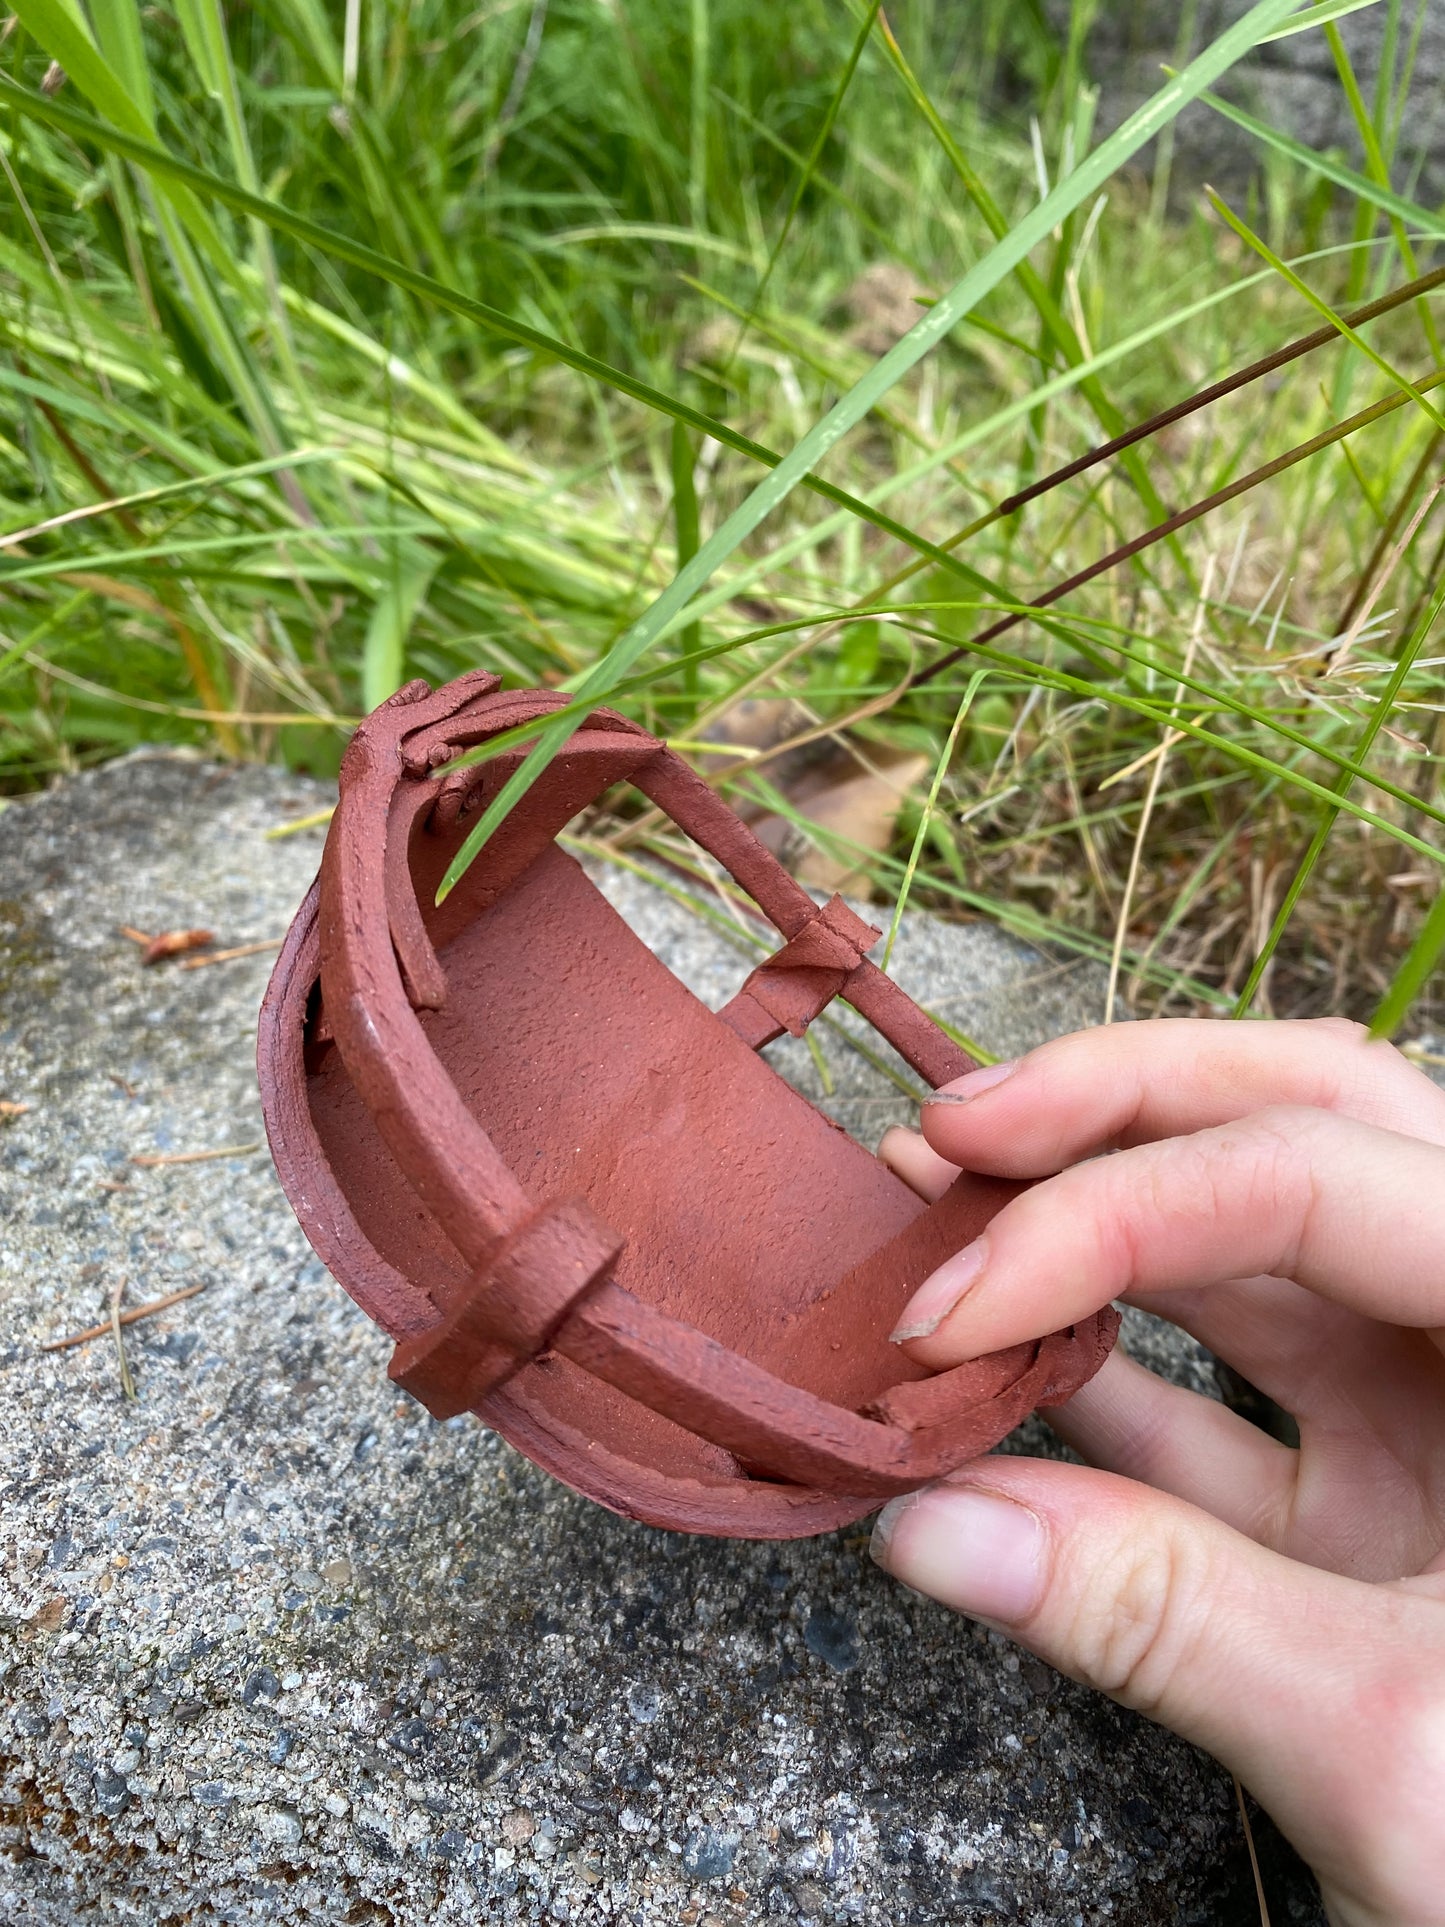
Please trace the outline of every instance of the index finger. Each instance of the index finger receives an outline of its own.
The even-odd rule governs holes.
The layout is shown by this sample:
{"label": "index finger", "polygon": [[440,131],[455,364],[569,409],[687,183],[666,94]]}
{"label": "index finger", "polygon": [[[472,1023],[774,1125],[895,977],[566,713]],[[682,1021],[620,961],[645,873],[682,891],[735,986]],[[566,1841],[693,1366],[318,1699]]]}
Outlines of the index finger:
{"label": "index finger", "polygon": [[1444,1350],[1445,1280],[1439,1256],[1445,1236],[1445,1149],[1310,1109],[1276,1107],[1224,1126],[1122,1151],[1118,1156],[1082,1163],[1014,1196],[971,1244],[944,1261],[911,1298],[892,1337],[934,1372],[1082,1320],[1119,1296],[1197,1290],[1249,1277],[1288,1278],[1318,1295],[1386,1324],[1425,1329]]}
{"label": "index finger", "polygon": [[1337,1018],[1238,1024],[1215,1020],[1164,1019],[1082,1031],[1050,1042],[1008,1066],[995,1066],[953,1081],[924,1102],[921,1127],[930,1147],[951,1165],[1015,1179],[1049,1175],[1107,1148],[1131,1146],[1228,1124],[1275,1105],[1307,1106],[1435,1144],[1445,1144],[1445,1094],[1390,1045]]}

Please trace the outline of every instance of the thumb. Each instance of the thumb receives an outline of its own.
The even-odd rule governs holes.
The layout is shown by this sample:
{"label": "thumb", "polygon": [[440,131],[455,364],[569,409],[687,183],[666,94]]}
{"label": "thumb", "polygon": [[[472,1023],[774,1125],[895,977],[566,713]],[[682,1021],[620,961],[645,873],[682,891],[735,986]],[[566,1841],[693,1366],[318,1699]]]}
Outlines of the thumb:
{"label": "thumb", "polygon": [[1055,1462],[993,1457],[886,1507],[875,1529],[873,1556],[895,1577],[943,1603],[1001,1629],[1068,1674],[1151,1716],[1215,1754],[1248,1784],[1337,1896],[1360,1897],[1381,1880],[1432,1883],[1428,1914],[1392,1885],[1399,1911],[1380,1918],[1435,1920],[1445,1882],[1445,1843],[1428,1850],[1434,1866],[1420,1868],[1421,1840],[1438,1839],[1438,1793],[1445,1768],[1445,1688],[1424,1683],[1445,1681],[1445,1607],[1429,1580],[1375,1587],[1288,1561],[1181,1501],[1109,1474]]}

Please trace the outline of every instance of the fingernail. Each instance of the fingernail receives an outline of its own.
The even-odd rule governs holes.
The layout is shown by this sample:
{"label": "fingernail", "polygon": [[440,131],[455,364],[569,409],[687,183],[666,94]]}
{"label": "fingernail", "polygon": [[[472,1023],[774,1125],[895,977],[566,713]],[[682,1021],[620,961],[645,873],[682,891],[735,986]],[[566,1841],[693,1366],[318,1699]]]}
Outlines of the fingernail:
{"label": "fingernail", "polygon": [[920,1100],[922,1109],[934,1104],[962,1106],[972,1103],[1007,1080],[1017,1070],[1019,1060],[1007,1060],[969,1073],[942,1086]]}
{"label": "fingernail", "polygon": [[897,1326],[889,1337],[894,1344],[930,1336],[977,1280],[985,1267],[988,1253],[987,1233],[948,1259],[925,1280],[905,1306]]}
{"label": "fingernail", "polygon": [[890,1554],[897,1526],[904,1514],[919,1502],[920,1493],[914,1492],[890,1500],[883,1508],[875,1520],[869,1544],[870,1557],[884,1570],[890,1570]]}
{"label": "fingernail", "polygon": [[1001,1495],[966,1486],[943,1484],[891,1501],[876,1521],[870,1550],[875,1560],[894,1577],[957,1611],[1007,1625],[1026,1620],[1037,1607],[1045,1582],[1046,1534],[1042,1522],[1031,1510]]}

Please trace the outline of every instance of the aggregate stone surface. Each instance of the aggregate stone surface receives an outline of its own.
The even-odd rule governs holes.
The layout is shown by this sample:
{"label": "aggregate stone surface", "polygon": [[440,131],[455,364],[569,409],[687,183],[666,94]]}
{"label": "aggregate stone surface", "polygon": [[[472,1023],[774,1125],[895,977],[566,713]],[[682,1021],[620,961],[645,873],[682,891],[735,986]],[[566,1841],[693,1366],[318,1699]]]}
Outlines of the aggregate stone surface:
{"label": "aggregate stone surface", "polygon": [[[1201,1754],[890,1582],[869,1563],[861,1530],[780,1546],[689,1540],[625,1522],[569,1493],[468,1418],[438,1426],[385,1380],[388,1346],[310,1255],[261,1150],[252,1035],[269,954],[199,969],[145,968],[117,928],[210,927],[227,946],[279,936],[317,864],[319,832],[268,842],[263,832],[328,800],[319,787],[282,772],[140,755],[0,812],[0,1097],[30,1108],[0,1125],[0,1918],[22,1922],[559,1922],[736,1927],[754,1921],[947,1924],[1242,1923],[1259,1919],[1231,1782]],[[1099,1017],[1102,985],[989,929],[909,916],[893,964],[904,985],[996,1050]],[[740,980],[746,957],[648,882],[613,871],[604,886],[665,959],[714,1004]],[[823,1039],[842,1121],[872,1140],[907,1102],[831,1032]],[[137,1397],[123,1398],[114,1342],[39,1350],[102,1317],[119,1282],[130,1305],[197,1283],[205,1290],[124,1334]],[[1319,1923],[1314,1888],[1256,1815],[1275,1920]],[[1135,1322],[1134,1338],[1158,1367],[1210,1390],[1209,1360],[1188,1342]],[[209,1162],[137,1167],[135,1155],[228,1150]],[[818,1073],[800,1049],[783,1066],[804,1079]]]}

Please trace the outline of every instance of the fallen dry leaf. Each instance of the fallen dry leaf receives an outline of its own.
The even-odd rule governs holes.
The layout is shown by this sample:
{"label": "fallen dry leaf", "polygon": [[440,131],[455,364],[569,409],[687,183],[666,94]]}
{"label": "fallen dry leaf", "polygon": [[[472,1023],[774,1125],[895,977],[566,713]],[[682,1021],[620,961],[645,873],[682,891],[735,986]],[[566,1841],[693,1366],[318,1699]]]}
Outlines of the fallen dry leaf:
{"label": "fallen dry leaf", "polygon": [[214,942],[214,932],[198,928],[163,932],[150,938],[142,954],[141,963],[149,967],[164,960],[204,948]]}
{"label": "fallen dry leaf", "polygon": [[[920,753],[826,736],[769,757],[761,764],[771,785],[808,821],[846,844],[837,854],[818,846],[800,826],[755,804],[734,798],[734,806],[758,837],[808,888],[867,897],[872,893],[863,854],[887,851],[898,815],[909,792],[930,770],[929,759]],[[754,699],[734,705],[706,734],[720,744],[718,755],[698,758],[704,771],[736,761],[728,749],[768,752],[815,727],[809,712],[790,700]]]}
{"label": "fallen dry leaf", "polygon": [[8,1119],[18,1117],[29,1112],[32,1107],[28,1103],[5,1100],[0,1100],[0,1119]]}
{"label": "fallen dry leaf", "polygon": [[862,853],[884,853],[890,845],[896,820],[910,789],[930,770],[928,757],[871,743],[861,752],[829,742],[826,756],[787,788],[788,800],[810,824],[841,839],[846,846],[837,853],[816,844],[802,828],[777,816],[765,816],[752,825],[760,840],[774,848],[801,882],[813,889],[870,898],[874,891]]}

